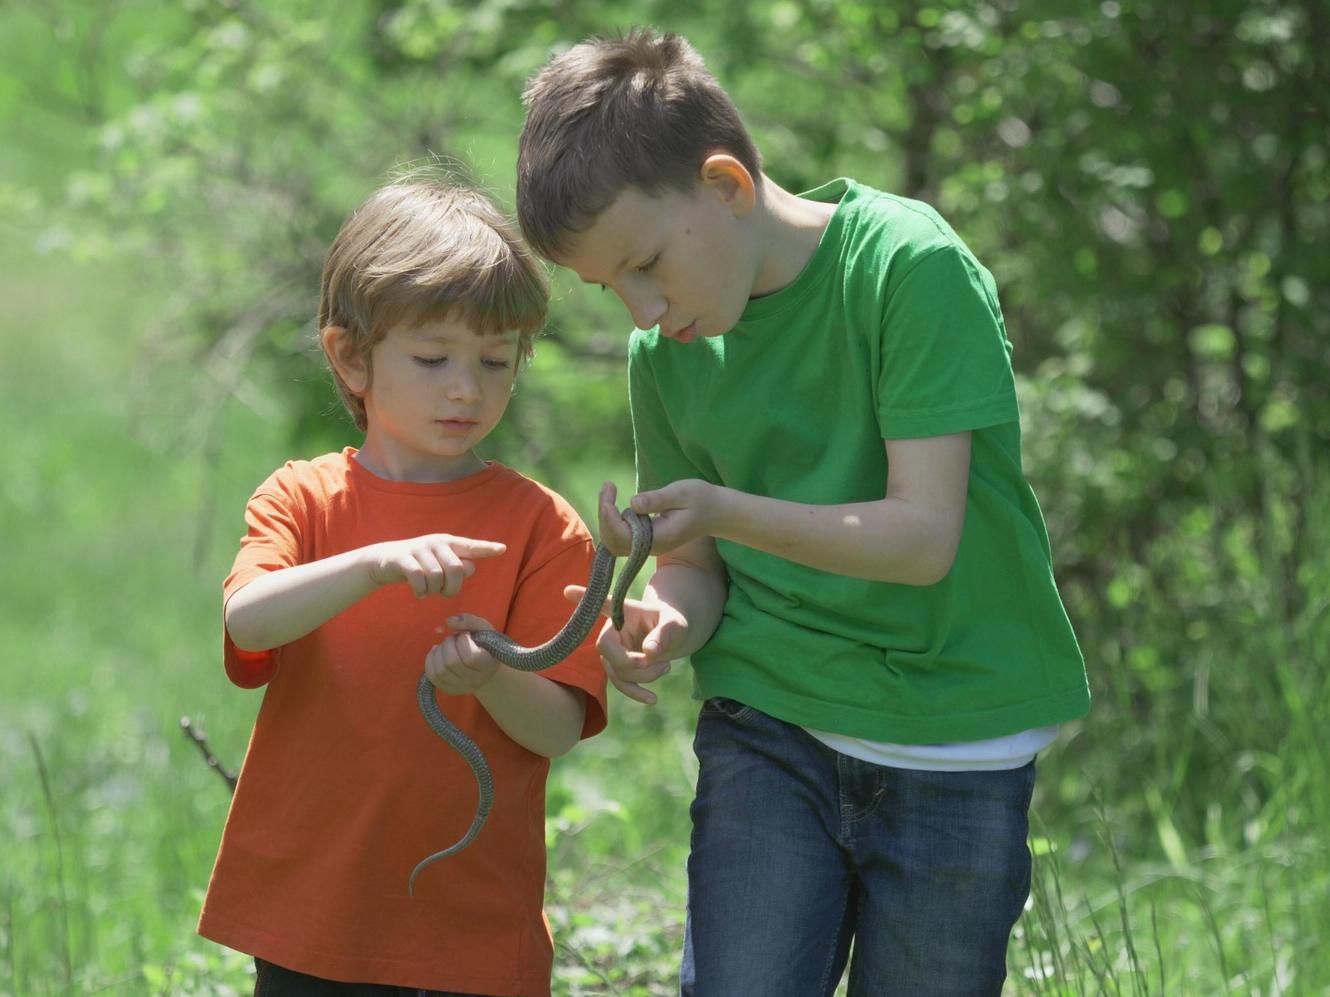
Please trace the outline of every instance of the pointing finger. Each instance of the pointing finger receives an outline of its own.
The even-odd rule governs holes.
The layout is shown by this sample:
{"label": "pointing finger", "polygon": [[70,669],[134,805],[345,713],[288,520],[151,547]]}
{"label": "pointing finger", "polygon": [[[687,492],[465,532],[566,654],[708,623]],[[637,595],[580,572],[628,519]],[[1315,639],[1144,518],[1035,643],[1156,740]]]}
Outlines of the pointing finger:
{"label": "pointing finger", "polygon": [[485,558],[497,556],[506,552],[506,545],[502,543],[464,538],[452,538],[450,544],[451,548],[462,557],[475,558]]}

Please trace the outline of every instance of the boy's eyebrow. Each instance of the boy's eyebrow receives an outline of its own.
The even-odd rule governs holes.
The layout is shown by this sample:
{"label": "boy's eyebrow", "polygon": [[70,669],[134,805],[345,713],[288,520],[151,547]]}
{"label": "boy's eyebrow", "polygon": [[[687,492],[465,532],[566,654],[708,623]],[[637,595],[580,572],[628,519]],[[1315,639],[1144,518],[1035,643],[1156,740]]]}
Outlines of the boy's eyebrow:
{"label": "boy's eyebrow", "polygon": [[[420,342],[441,345],[448,345],[451,338],[444,334],[425,332],[418,329],[411,337]],[[520,338],[520,332],[512,329],[499,332],[490,332],[482,334],[483,338],[498,341],[505,345],[518,342]]]}
{"label": "boy's eyebrow", "polygon": [[[632,259],[636,258],[642,254],[635,249],[629,252],[615,267],[611,273],[611,276],[616,275],[627,267]],[[601,283],[600,281],[589,280],[579,274],[579,279],[586,284],[597,285]]]}

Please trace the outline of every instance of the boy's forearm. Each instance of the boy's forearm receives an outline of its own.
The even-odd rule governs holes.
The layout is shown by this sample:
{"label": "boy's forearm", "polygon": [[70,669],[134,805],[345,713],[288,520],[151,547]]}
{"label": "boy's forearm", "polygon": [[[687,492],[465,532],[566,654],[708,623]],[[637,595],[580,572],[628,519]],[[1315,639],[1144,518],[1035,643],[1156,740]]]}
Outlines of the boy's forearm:
{"label": "boy's forearm", "polygon": [[914,585],[932,585],[944,578],[953,563],[956,547],[950,523],[943,517],[900,498],[888,497],[875,501],[827,506],[811,505],[759,496],[720,487],[715,498],[714,535],[820,570],[868,580]]}
{"label": "boy's forearm", "polygon": [[551,758],[566,754],[580,740],[585,718],[586,694],[534,673],[520,671],[500,665],[492,678],[475,691],[475,696],[503,731],[512,739],[534,753]]}
{"label": "boy's forearm", "polygon": [[231,640],[242,650],[259,651],[282,646],[308,634],[331,618],[372,592],[377,587],[360,549],[319,560],[278,570],[254,579],[232,595],[225,606],[225,624]]}
{"label": "boy's forearm", "polygon": [[646,588],[645,601],[662,603],[675,609],[688,623],[686,640],[672,651],[680,658],[689,656],[701,648],[713,635],[721,619],[727,595],[728,583],[718,556],[713,564],[703,565],[672,559],[669,554],[658,557],[658,567]]}

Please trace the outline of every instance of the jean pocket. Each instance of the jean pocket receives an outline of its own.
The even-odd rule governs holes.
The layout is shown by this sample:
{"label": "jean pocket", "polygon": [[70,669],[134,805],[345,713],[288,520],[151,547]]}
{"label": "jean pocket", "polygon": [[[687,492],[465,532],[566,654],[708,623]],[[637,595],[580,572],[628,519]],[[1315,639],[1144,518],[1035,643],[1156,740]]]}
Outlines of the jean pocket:
{"label": "jean pocket", "polygon": [[704,701],[701,710],[701,714],[720,716],[738,723],[745,723],[759,714],[755,708],[746,705],[735,700],[723,697],[713,697]]}

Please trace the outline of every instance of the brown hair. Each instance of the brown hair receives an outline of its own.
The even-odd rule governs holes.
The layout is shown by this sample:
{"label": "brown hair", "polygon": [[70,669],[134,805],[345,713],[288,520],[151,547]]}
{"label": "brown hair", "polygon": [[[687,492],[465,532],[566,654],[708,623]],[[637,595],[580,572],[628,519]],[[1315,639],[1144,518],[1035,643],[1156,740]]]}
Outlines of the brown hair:
{"label": "brown hair", "polygon": [[[544,322],[549,296],[545,273],[514,227],[479,189],[415,172],[378,189],[345,221],[330,250],[324,269],[318,320],[320,330],[334,325],[346,329],[354,353],[368,360],[369,350],[395,326],[415,327],[428,322],[461,318],[479,335],[518,330],[521,358],[531,357],[533,340]],[[348,389],[329,358],[336,387],[359,430],[367,427],[364,402]]]}
{"label": "brown hair", "polygon": [[636,27],[625,36],[589,39],[552,60],[530,80],[523,96],[528,114],[520,137],[517,171],[517,214],[524,236],[537,251],[548,258],[568,250],[571,234],[588,227],[622,190],[630,186],[649,194],[690,190],[706,157],[720,151],[735,156],[760,184],[761,158],[731,99],[707,69],[698,52],[681,36]]}

